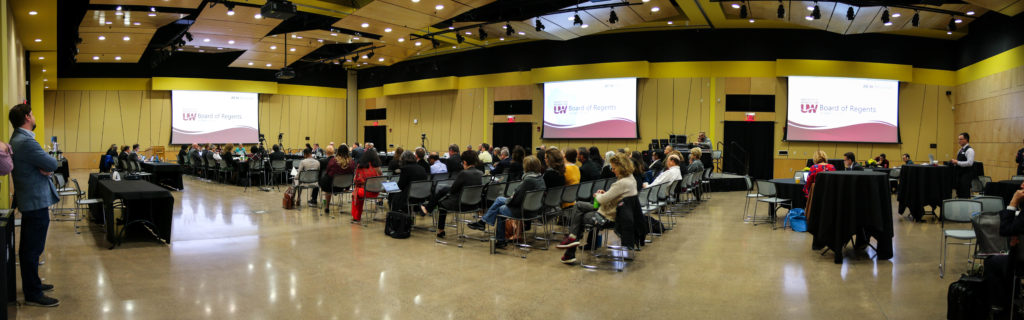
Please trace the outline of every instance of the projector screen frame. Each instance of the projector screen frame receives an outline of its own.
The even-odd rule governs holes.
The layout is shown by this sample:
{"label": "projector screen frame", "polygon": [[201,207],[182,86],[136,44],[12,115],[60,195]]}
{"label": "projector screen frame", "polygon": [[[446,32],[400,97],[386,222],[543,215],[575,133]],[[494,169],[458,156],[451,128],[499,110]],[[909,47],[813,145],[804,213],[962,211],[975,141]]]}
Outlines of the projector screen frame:
{"label": "projector screen frame", "polygon": [[[260,120],[261,112],[259,105],[261,95],[263,94],[256,92],[232,91],[208,90],[171,90],[171,115],[172,117],[170,127],[171,132],[169,136],[169,141],[168,145],[175,146],[185,146],[197,143],[201,145],[212,144],[219,145],[231,143],[252,144],[261,144],[259,137],[262,133]],[[175,143],[174,138],[175,109],[174,108],[173,91],[197,91],[230,93],[253,94],[255,95],[256,131],[256,142],[238,141],[212,142],[185,142]]]}
{"label": "projector screen frame", "polygon": [[788,109],[790,96],[788,93],[790,84],[789,81],[791,76],[785,76],[786,86],[786,92],[787,94],[785,103],[786,117],[785,125],[783,127],[783,142],[797,142],[820,143],[846,143],[869,144],[902,144],[902,134],[900,116],[901,116],[900,111],[901,107],[900,100],[900,95],[902,88],[903,81],[891,79],[856,78],[852,77],[839,77],[817,76],[804,76],[807,77],[837,78],[865,79],[866,80],[891,80],[897,82],[896,109],[897,107],[896,128],[896,142],[860,141],[840,141],[818,140],[797,140],[789,139],[788,134],[789,125],[788,127],[790,113]]}
{"label": "projector screen frame", "polygon": [[[541,83],[541,94],[542,98],[541,119],[540,125],[541,131],[541,140],[591,140],[595,139],[610,140],[636,140],[640,139],[639,116],[639,85],[640,77],[619,77],[617,78],[604,78],[580,79],[557,81],[553,81]],[[634,79],[634,111],[634,137],[612,137],[608,138],[602,137],[554,138],[549,138],[545,137],[546,126],[544,124],[545,117],[544,106],[546,102],[543,97],[545,93],[544,85],[548,83],[588,80],[598,80],[621,79],[625,78],[630,78]]]}

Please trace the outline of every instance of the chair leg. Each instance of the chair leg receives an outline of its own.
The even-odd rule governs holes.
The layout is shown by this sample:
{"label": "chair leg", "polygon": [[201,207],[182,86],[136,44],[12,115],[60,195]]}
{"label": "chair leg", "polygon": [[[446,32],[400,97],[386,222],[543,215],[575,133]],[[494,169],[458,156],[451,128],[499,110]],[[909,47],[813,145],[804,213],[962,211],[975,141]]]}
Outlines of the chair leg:
{"label": "chair leg", "polygon": [[946,240],[947,240],[945,236],[943,236],[943,240],[942,240],[940,257],[941,261],[939,265],[940,277],[940,278],[944,278],[944,268],[946,260]]}

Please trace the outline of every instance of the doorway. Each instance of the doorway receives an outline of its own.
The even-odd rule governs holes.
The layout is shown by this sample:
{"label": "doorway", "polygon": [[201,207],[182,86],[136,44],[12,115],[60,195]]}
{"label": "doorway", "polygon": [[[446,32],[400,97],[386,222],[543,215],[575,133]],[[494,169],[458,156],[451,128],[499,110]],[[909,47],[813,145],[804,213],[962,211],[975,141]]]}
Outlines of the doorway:
{"label": "doorway", "polygon": [[532,123],[493,123],[493,141],[492,145],[495,147],[507,147],[511,150],[516,145],[522,146],[526,150],[532,150]]}
{"label": "doorway", "polygon": [[364,132],[365,142],[372,142],[378,151],[385,151],[387,148],[387,131],[386,126],[364,126]]}
{"label": "doorway", "polygon": [[723,172],[743,175],[746,174],[757,179],[769,179],[773,178],[774,158],[774,122],[738,121],[724,121],[724,142],[725,146],[723,154]]}

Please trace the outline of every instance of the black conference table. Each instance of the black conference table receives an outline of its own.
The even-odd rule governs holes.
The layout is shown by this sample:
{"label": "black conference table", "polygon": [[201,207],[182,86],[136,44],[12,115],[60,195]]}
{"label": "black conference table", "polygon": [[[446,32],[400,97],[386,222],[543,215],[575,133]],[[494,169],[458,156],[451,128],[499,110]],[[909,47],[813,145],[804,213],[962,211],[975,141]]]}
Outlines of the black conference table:
{"label": "black conference table", "polygon": [[800,208],[806,208],[806,198],[803,191],[804,183],[796,183],[794,179],[790,178],[785,178],[783,179],[773,179],[769,181],[775,185],[776,191],[776,198],[790,199],[790,204],[783,204],[782,207],[787,209]]}
{"label": "black conference table", "polygon": [[842,263],[842,250],[855,234],[859,236],[856,242],[867,244],[868,238],[860,239],[861,235],[877,239],[876,251],[879,259],[891,259],[893,255],[892,241],[893,235],[891,197],[887,174],[865,171],[834,171],[818,173],[815,178],[816,182],[811,208],[808,213],[808,230],[813,236],[812,249],[830,248],[834,253],[834,263]]}
{"label": "black conference table", "polygon": [[141,162],[141,166],[144,171],[152,174],[150,180],[154,183],[175,190],[183,190],[183,186],[182,177],[183,171],[182,167],[178,164],[163,162]]}
{"label": "black conference table", "polygon": [[934,209],[940,207],[943,201],[952,197],[953,183],[954,179],[953,168],[949,166],[917,165],[905,165],[901,167],[897,197],[899,204],[898,212],[902,213],[905,208],[909,208],[912,216],[919,219],[924,213],[923,206],[930,206]]}
{"label": "black conference table", "polygon": [[[7,251],[2,259],[3,265],[4,275],[0,277],[0,301],[7,303],[17,301],[16,274],[15,266],[16,264],[15,257],[17,256],[15,250],[15,232],[14,213],[8,213],[0,214],[0,230],[3,234],[0,237],[0,248]],[[6,307],[0,315],[0,319],[9,319],[7,308]]]}
{"label": "black conference table", "polygon": [[159,238],[169,243],[171,239],[171,233],[174,199],[171,193],[162,187],[144,180],[130,180],[114,181],[109,179],[109,173],[105,178],[95,173],[90,175],[90,181],[89,198],[103,198],[103,212],[99,213],[98,206],[91,208],[91,214],[96,222],[105,224],[106,238],[112,245],[120,244],[121,238],[114,232],[113,203],[116,198],[122,200],[125,207],[122,219],[126,225],[125,236],[148,234],[140,229],[131,229],[133,225],[142,224],[149,225]]}
{"label": "black conference table", "polygon": [[987,196],[996,196],[1001,197],[1004,201],[1004,205],[1009,205],[1014,193],[1019,190],[1021,185],[1024,181],[1016,180],[1002,180],[1004,181],[990,182],[984,187],[984,194]]}

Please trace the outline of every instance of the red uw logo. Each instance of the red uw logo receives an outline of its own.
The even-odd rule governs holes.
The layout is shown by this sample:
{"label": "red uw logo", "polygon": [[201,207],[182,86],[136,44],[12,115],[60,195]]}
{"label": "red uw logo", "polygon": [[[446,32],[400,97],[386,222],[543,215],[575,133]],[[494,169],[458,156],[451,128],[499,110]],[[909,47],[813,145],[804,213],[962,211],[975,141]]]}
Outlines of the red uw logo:
{"label": "red uw logo", "polygon": [[195,113],[183,113],[183,120],[186,121],[192,121],[196,120],[197,114]]}
{"label": "red uw logo", "polygon": [[557,114],[566,114],[567,112],[567,105],[555,105],[554,108],[554,113]]}
{"label": "red uw logo", "polygon": [[804,113],[816,113],[817,109],[818,109],[818,105],[812,104],[801,104],[801,112]]}

